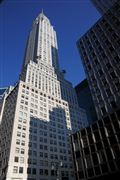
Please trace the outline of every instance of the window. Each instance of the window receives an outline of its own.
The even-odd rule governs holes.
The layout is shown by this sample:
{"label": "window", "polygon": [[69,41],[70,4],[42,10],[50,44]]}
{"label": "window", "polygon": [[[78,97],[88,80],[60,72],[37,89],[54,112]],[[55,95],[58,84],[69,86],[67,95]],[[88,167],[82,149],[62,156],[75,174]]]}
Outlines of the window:
{"label": "window", "polygon": [[34,167],[32,170],[32,174],[35,175],[36,173],[36,169]]}
{"label": "window", "polygon": [[23,141],[22,140],[21,145],[25,146],[25,141]]}
{"label": "window", "polygon": [[89,63],[88,68],[90,71],[91,69],[91,65]]}
{"label": "window", "polygon": [[43,138],[41,136],[39,140],[41,142],[43,142]]}
{"label": "window", "polygon": [[31,174],[31,168],[27,168],[27,174]]}
{"label": "window", "polygon": [[33,151],[33,156],[37,157],[35,156],[37,156],[37,151]]}
{"label": "window", "polygon": [[93,168],[89,168],[87,172],[88,172],[88,177],[90,177],[94,176],[94,173]]}
{"label": "window", "polygon": [[36,141],[37,141],[37,136],[33,136],[33,140]]}
{"label": "window", "polygon": [[26,134],[24,133],[23,132],[22,137],[25,138]]}
{"label": "window", "polygon": [[48,154],[46,153],[44,153],[44,157],[47,158],[48,158]]}
{"label": "window", "polygon": [[[28,105],[28,103],[29,102],[25,101],[25,105]],[[25,115],[27,115],[26,112]]]}
{"label": "window", "polygon": [[18,148],[16,148],[15,151],[17,153],[19,153],[20,149]]}
{"label": "window", "polygon": [[47,150],[48,149],[47,146],[44,146],[44,150]]}
{"label": "window", "polygon": [[40,144],[40,149],[43,149],[43,145]]}
{"label": "window", "polygon": [[54,176],[55,175],[55,171],[53,170],[51,170],[51,175]]}
{"label": "window", "polygon": [[43,152],[40,152],[40,157],[43,157]]}
{"label": "window", "polygon": [[96,65],[100,63],[98,61],[96,57],[94,61]]}
{"label": "window", "polygon": [[105,115],[106,113],[106,109],[107,108],[103,107],[101,109],[102,114]]}
{"label": "window", "polygon": [[18,139],[16,140],[16,144],[20,145],[18,144],[20,144],[20,140]]}
{"label": "window", "polygon": [[108,39],[105,40],[106,45],[108,45],[110,43]]}
{"label": "window", "polygon": [[19,167],[15,166],[13,168],[13,173],[18,173],[18,168]]}
{"label": "window", "polygon": [[43,169],[40,169],[39,173],[41,174],[39,175],[43,175]]}
{"label": "window", "polygon": [[21,110],[19,113],[20,116],[23,116],[23,112]]}
{"label": "window", "polygon": [[37,148],[37,144],[35,143],[33,143],[33,148]]}
{"label": "window", "polygon": [[20,157],[20,163],[24,163],[24,157]]}
{"label": "window", "polygon": [[17,132],[17,136],[20,137],[21,136],[21,132]]}
{"label": "window", "polygon": [[22,126],[20,125],[18,125],[18,129],[21,129]]}
{"label": "window", "polygon": [[117,108],[117,105],[115,101],[111,101],[111,105],[113,109]]}
{"label": "window", "polygon": [[111,90],[110,89],[106,89],[106,92],[108,97],[112,95]]}
{"label": "window", "polygon": [[45,137],[44,142],[45,143],[47,143],[47,139]]}
{"label": "window", "polygon": [[[87,158],[84,160],[86,160],[87,168],[88,168],[92,167],[92,163],[91,158],[89,155],[85,157]],[[80,161],[78,161],[79,168],[82,169],[82,165]]]}
{"label": "window", "polygon": [[109,49],[111,53],[112,51],[113,53],[114,49],[111,45]]}
{"label": "window", "polygon": [[14,162],[18,162],[19,161],[19,157],[15,157],[14,160]]}
{"label": "window", "polygon": [[46,168],[44,171],[45,176],[46,175],[48,175],[48,170]]}
{"label": "window", "polygon": [[108,85],[107,81],[104,77],[102,80],[103,85],[106,86]]}
{"label": "window", "polygon": [[115,56],[114,58],[116,62],[116,63],[120,63],[120,60],[119,56]]}
{"label": "window", "polygon": [[20,116],[18,120],[20,122],[22,122],[22,118]]}
{"label": "window", "polygon": [[116,75],[114,71],[110,73],[112,79],[115,79],[116,77]]}
{"label": "window", "polygon": [[19,167],[19,172],[20,174],[23,173],[23,167]]}
{"label": "window", "polygon": [[26,130],[26,126],[23,126],[23,130]]}
{"label": "window", "polygon": [[92,158],[94,165],[97,165],[99,163],[97,154],[95,152],[93,155],[92,153]]}
{"label": "window", "polygon": [[23,109],[23,105],[20,105],[20,109]]}
{"label": "window", "polygon": [[32,164],[32,159],[29,158],[28,160],[28,164]]}
{"label": "window", "polygon": [[106,160],[106,159],[104,151],[100,151],[98,152],[100,161],[101,164],[107,161]]}
{"label": "window", "polygon": [[119,82],[115,82],[115,85],[118,91],[120,90],[120,83]]}
{"label": "window", "polygon": [[112,67],[110,63],[107,63],[106,66],[108,70],[112,69]]}
{"label": "window", "polygon": [[100,76],[103,75],[103,71],[100,69],[98,72]]}
{"label": "window", "polygon": [[25,150],[23,149],[21,149],[21,154],[24,154],[25,152]]}

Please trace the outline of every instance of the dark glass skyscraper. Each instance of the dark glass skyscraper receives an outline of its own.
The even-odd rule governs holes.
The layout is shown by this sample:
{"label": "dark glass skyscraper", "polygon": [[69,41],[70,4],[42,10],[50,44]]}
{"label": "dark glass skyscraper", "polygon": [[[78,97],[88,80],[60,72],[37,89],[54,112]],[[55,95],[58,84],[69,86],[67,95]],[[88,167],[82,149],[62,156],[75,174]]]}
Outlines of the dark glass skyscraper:
{"label": "dark glass skyscraper", "polygon": [[119,0],[91,0],[91,1],[99,12],[101,13],[99,14],[103,14],[114,5],[114,3],[118,1]]}
{"label": "dark glass skyscraper", "polygon": [[78,48],[81,55],[83,64],[87,77],[93,98],[98,117],[99,119],[107,114],[114,112],[118,108],[120,107],[120,2],[118,2],[108,11],[103,16],[83,37],[81,37],[77,43]]}
{"label": "dark glass skyscraper", "polygon": [[120,110],[96,122],[90,126],[85,128],[71,136],[71,138],[73,149],[73,155],[75,164],[76,172],[76,179],[79,180],[108,180],[113,179],[118,180],[120,175],[120,149],[119,145],[120,139]]}
{"label": "dark glass skyscraper", "polygon": [[[89,84],[92,95],[99,120],[90,126],[81,130],[73,135],[71,137],[73,149],[73,155],[75,164],[76,172],[76,180],[100,180],[119,179],[120,173],[120,1],[114,4],[90,30],[77,42],[78,48],[82,58],[82,60]],[[102,2],[106,5],[107,2],[113,2],[106,0],[102,1],[97,1],[93,1],[98,3],[102,8],[103,6]]]}
{"label": "dark glass skyscraper", "polygon": [[87,117],[89,124],[91,124],[96,121],[97,121],[97,117],[94,104],[91,93],[88,83],[87,79],[84,79],[83,81],[78,84],[75,88],[76,94],[77,94],[78,102],[79,106],[84,109],[86,110]]}

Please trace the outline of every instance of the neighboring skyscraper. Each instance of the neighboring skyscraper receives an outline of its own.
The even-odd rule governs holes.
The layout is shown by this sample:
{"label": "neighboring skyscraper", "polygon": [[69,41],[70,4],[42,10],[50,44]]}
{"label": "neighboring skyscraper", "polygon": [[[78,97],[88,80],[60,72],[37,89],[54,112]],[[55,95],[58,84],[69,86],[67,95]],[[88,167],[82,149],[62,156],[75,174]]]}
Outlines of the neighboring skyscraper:
{"label": "neighboring skyscraper", "polygon": [[13,88],[14,87],[10,86],[8,87],[0,88],[0,125],[1,123],[2,117],[5,103],[6,98]]}
{"label": "neighboring skyscraper", "polygon": [[106,180],[113,179],[118,180],[120,176],[120,148],[119,144],[120,140],[120,108],[119,110],[112,114],[107,117],[103,118],[103,119],[96,122],[90,126],[78,132],[71,136],[72,143],[73,149],[73,156],[75,161],[76,175],[76,180]]}
{"label": "neighboring skyscraper", "polygon": [[5,91],[6,91],[7,87],[2,87],[4,88],[0,88],[0,98],[1,100],[4,95]]}
{"label": "neighboring skyscraper", "polygon": [[42,13],[35,19],[29,36],[25,54],[25,57],[19,82],[14,88],[6,99],[3,114],[1,126],[1,138],[0,145],[1,149],[0,156],[0,175],[1,179],[11,180],[15,179],[20,180],[52,180],[61,177],[61,180],[75,180],[74,173],[74,169],[69,138],[69,134],[88,125],[85,110],[79,108],[75,91],[71,84],[64,79],[63,73],[60,73],[58,61],[58,51],[56,34],[48,18]]}
{"label": "neighboring skyscraper", "polygon": [[120,48],[119,50],[120,44],[120,15],[119,11],[120,7],[120,0],[117,4],[116,2],[115,5],[105,14],[83,37],[82,36],[78,42],[77,41],[78,48],[80,52],[87,77],[89,85],[91,91],[95,106],[98,118],[99,119],[105,116],[110,113],[115,112],[120,106]]}
{"label": "neighboring skyscraper", "polygon": [[[82,57],[83,63],[89,84],[92,95],[99,120],[90,126],[83,129],[71,136],[73,153],[76,171],[76,179],[79,180],[102,180],[117,179],[120,175],[120,148],[119,144],[120,140],[120,47],[120,1],[114,4],[92,28],[77,42],[78,47]],[[106,3],[108,1],[102,1]]]}
{"label": "neighboring skyscraper", "polygon": [[4,104],[3,106],[4,102],[4,97],[7,87],[3,87],[5,88],[0,88],[0,122],[1,124],[1,119],[3,108]]}
{"label": "neighboring skyscraper", "polygon": [[80,107],[86,110],[87,117],[89,124],[91,124],[96,121],[97,121],[97,117],[95,109],[94,103],[92,99],[92,97],[88,83],[87,79],[84,80],[75,87],[75,89],[78,99],[78,103]]}
{"label": "neighboring skyscraper", "polygon": [[101,13],[99,14],[103,14],[113,6],[115,2],[119,1],[117,0],[91,0],[91,1],[99,12]]}

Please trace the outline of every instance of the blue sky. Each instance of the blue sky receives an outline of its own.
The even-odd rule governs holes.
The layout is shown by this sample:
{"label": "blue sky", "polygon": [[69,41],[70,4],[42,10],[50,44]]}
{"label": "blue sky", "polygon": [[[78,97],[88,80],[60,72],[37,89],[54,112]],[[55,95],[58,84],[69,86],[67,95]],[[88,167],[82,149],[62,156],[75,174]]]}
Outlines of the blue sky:
{"label": "blue sky", "polygon": [[99,19],[100,15],[90,1],[91,0],[4,0],[2,4],[0,4],[0,87],[12,85],[18,80],[19,75],[23,61],[27,37],[32,26],[32,22],[41,11],[43,7],[45,15],[49,18],[57,33],[59,52],[59,61],[61,69],[65,69],[67,73],[65,74],[66,79],[70,81],[74,86],[80,82],[85,78],[85,74],[83,68],[78,51],[76,46],[76,42],[95,22]]}

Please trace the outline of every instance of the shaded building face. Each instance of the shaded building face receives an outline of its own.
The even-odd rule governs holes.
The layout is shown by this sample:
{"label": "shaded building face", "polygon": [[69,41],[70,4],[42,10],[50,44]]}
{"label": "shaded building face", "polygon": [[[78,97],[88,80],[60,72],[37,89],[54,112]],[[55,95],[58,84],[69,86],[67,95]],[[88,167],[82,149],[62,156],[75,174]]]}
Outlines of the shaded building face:
{"label": "shaded building face", "polygon": [[114,3],[115,3],[119,0],[91,0],[91,1],[96,8],[100,13],[101,15],[102,13],[102,15],[114,5]]}
{"label": "shaded building face", "polygon": [[86,110],[87,117],[89,124],[91,124],[95,121],[97,121],[97,117],[94,104],[91,93],[88,83],[87,79],[84,80],[75,87],[76,95],[77,93],[78,102],[79,106],[84,109]]}
{"label": "shaded building face", "polygon": [[117,112],[105,117],[92,125],[78,132],[71,136],[71,138],[73,149],[73,154],[76,171],[76,178],[77,180],[84,179],[90,179],[99,180],[110,179],[110,177],[118,179],[117,176],[119,177],[120,173],[120,148],[119,144],[120,140],[120,110],[117,111]]}
{"label": "shaded building face", "polygon": [[120,107],[120,53],[119,49],[120,43],[120,34],[119,36],[120,28],[120,12],[119,14],[120,6],[120,2],[118,2],[105,14],[104,15],[83,37],[81,37],[77,44],[80,54],[82,58],[83,65],[86,73],[89,85],[91,91],[95,106],[97,114],[97,115],[99,119],[104,116],[108,113],[112,113],[113,112],[118,108]]}
{"label": "shaded building face", "polygon": [[[92,28],[77,42],[77,45],[82,58],[82,60],[94,102],[97,114],[99,120],[90,126],[79,131],[71,136],[72,145],[73,149],[73,154],[76,171],[76,180],[84,179],[99,180],[118,179],[120,172],[120,148],[119,144],[120,140],[120,53],[119,49],[120,43],[120,6],[120,2],[114,4]],[[106,1],[94,1],[102,6],[102,2],[108,2]]]}

